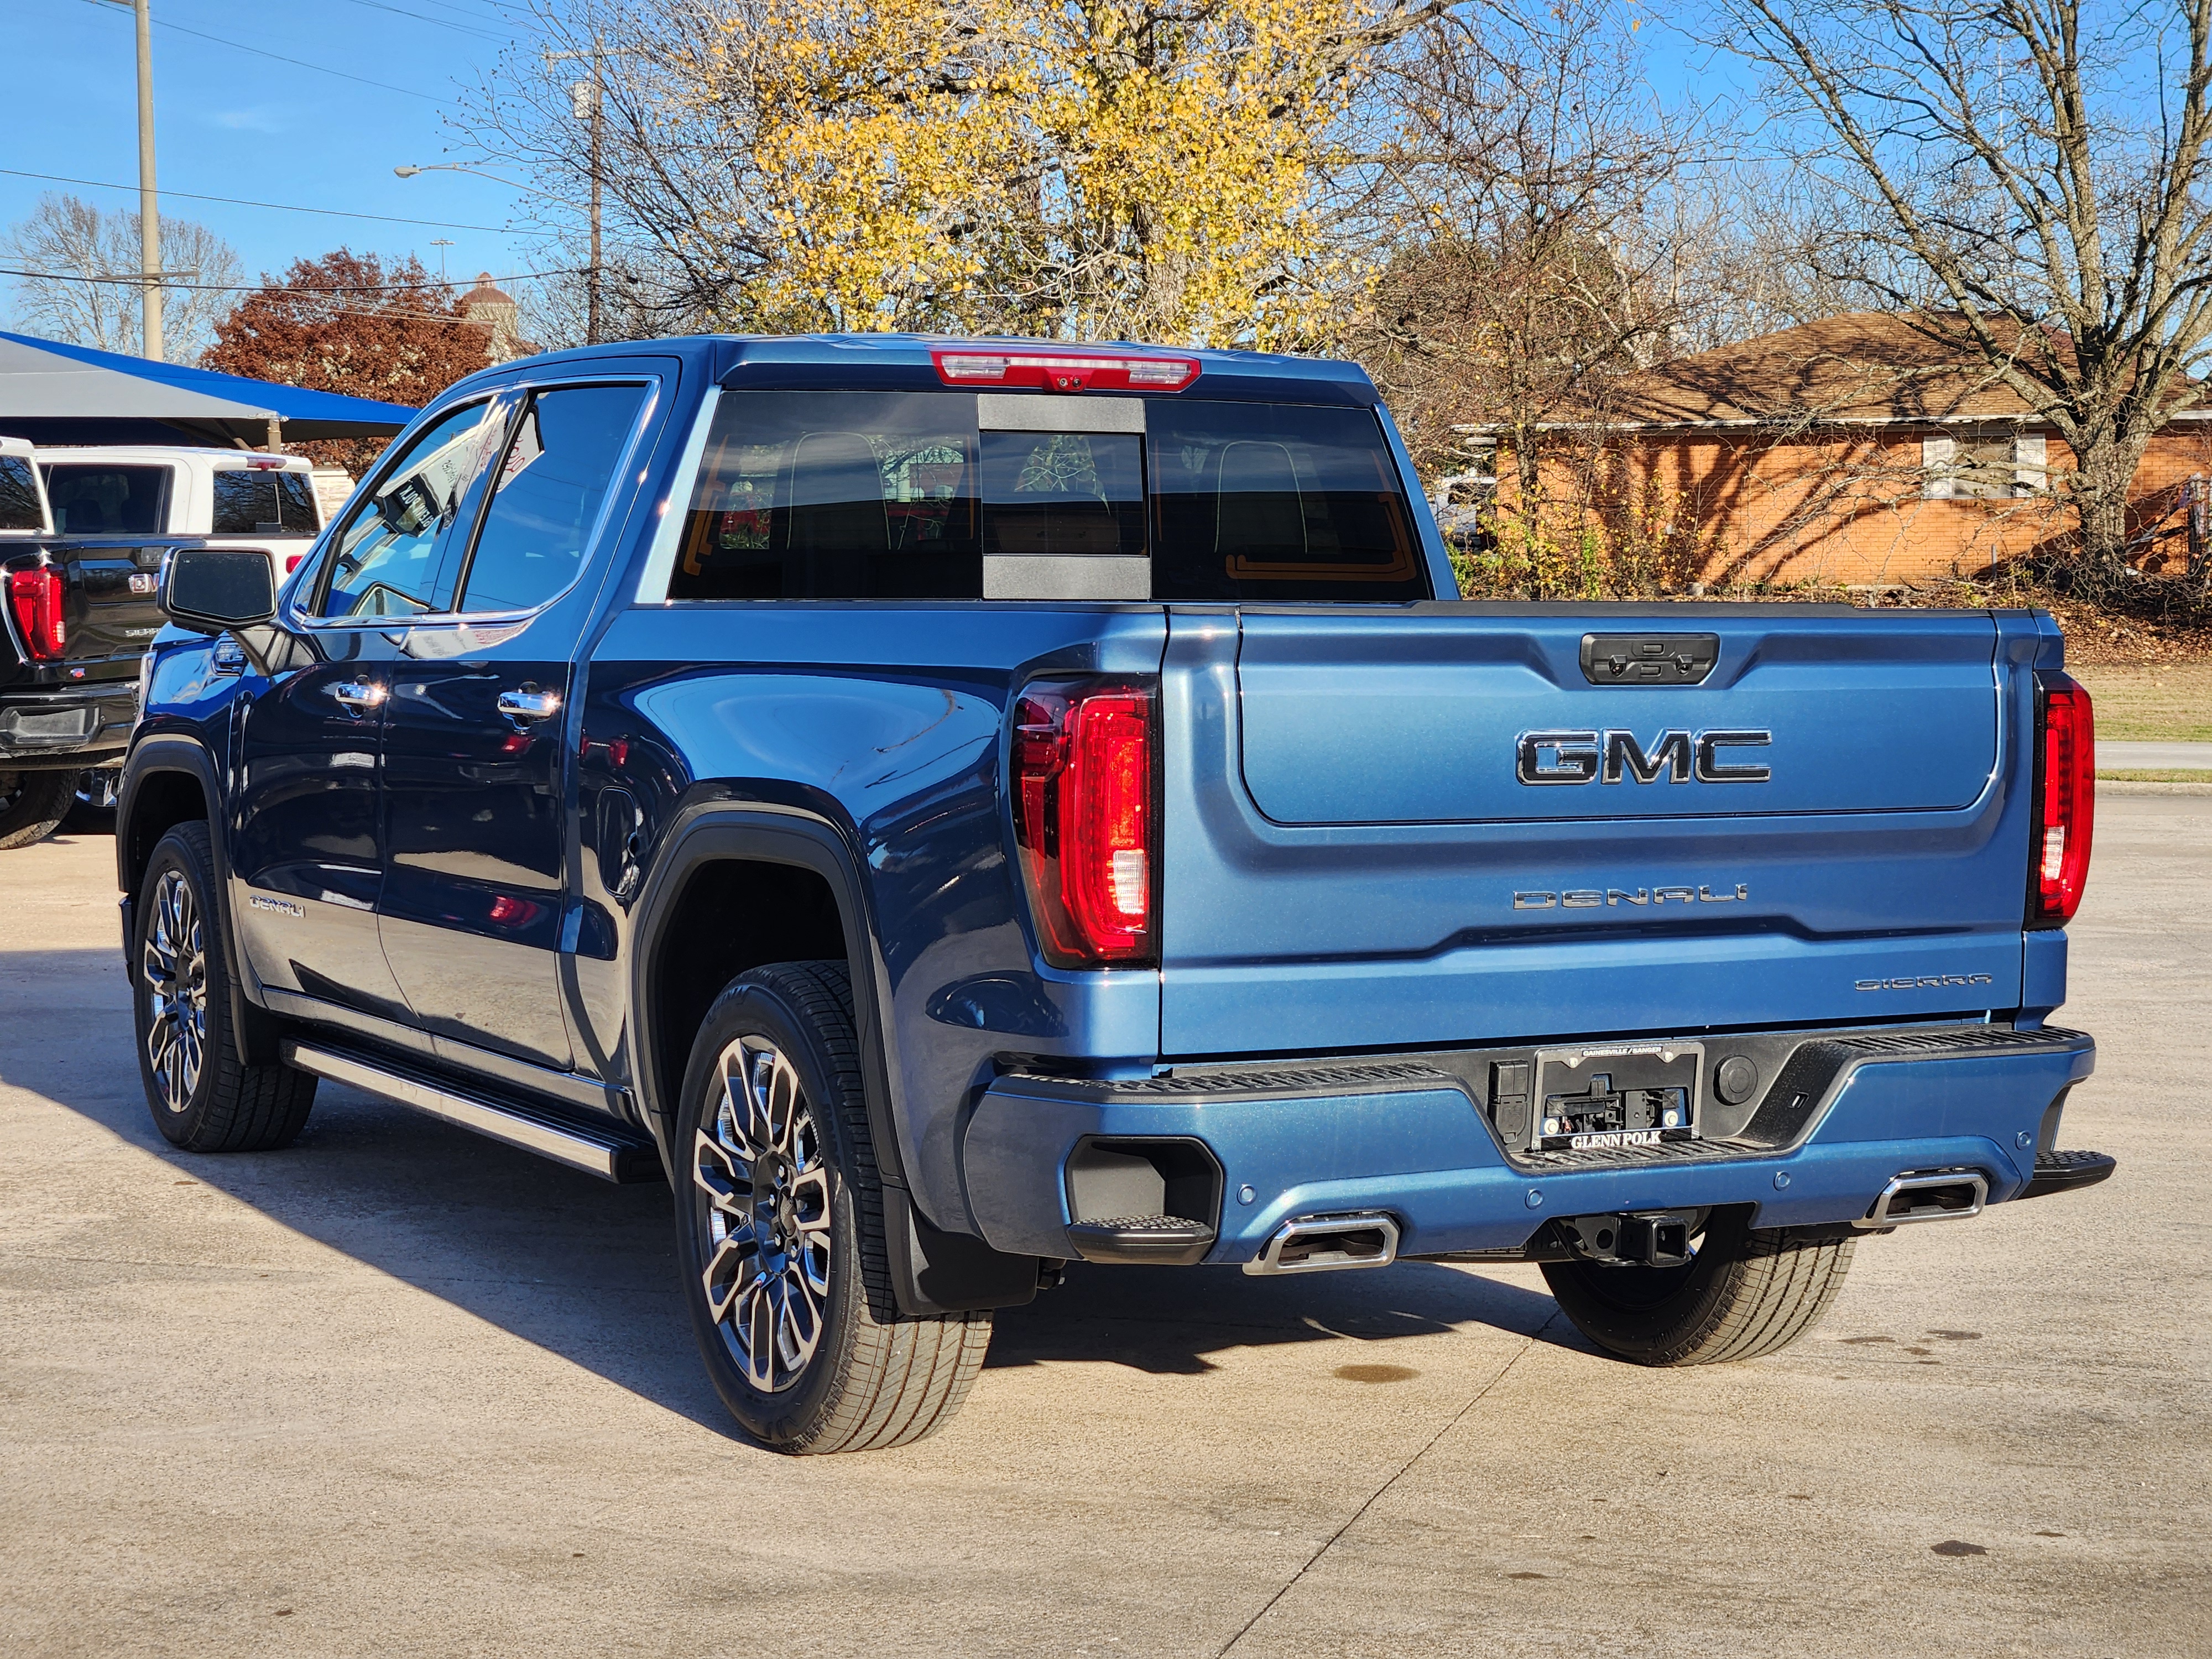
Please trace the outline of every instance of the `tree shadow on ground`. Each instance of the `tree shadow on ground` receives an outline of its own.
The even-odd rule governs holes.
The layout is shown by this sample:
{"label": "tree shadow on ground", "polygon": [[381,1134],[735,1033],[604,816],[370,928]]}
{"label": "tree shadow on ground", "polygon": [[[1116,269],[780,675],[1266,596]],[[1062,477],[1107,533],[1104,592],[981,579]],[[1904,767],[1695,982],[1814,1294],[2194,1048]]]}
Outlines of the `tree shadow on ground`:
{"label": "tree shadow on ground", "polygon": [[[171,1147],[153,1126],[142,1093],[118,953],[113,949],[0,952],[0,1080],[56,1103],[286,1227],[451,1304],[719,1433],[736,1433],[700,1364],[678,1284],[668,1189],[659,1183],[617,1187],[390,1103],[325,1082],[307,1129],[289,1149],[256,1155],[198,1156]],[[1550,1297],[1451,1267],[1408,1262],[1384,1270],[1255,1279],[1231,1269],[1104,1268],[1073,1263],[1064,1285],[1000,1316],[987,1364],[1004,1368],[1053,1360],[1120,1364],[1152,1374],[1202,1374],[1225,1349],[1347,1338],[1381,1344],[1475,1322],[1533,1337],[1557,1311]],[[1562,1324],[1547,1338],[1575,1343]]]}

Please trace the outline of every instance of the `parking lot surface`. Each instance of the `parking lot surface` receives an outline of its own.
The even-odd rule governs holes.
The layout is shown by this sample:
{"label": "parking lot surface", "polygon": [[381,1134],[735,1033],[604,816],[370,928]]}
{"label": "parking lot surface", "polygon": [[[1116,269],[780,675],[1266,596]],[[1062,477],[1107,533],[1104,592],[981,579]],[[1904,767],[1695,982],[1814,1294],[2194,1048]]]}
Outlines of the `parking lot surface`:
{"label": "parking lot surface", "polygon": [[0,1650],[26,1654],[822,1655],[2181,1655],[2212,1653],[2212,1379],[2204,1171],[2212,1165],[2212,799],[2128,797],[2105,801],[2064,1020],[2100,1037],[2100,1073],[2074,1096],[2063,1141],[2117,1153],[2121,1172],[2102,1188],[1867,1242],[1826,1325],[1784,1354],[1742,1365],[1649,1372],[1597,1357],[1557,1315],[1537,1271],[1421,1265],[1259,1282],[1227,1270],[1074,1269],[1065,1287],[1000,1319],[988,1370],[949,1431],[906,1451],[794,1462],[753,1449],[732,1432],[697,1363],[675,1286],[666,1189],[613,1187],[327,1084],[303,1139],[283,1153],[219,1158],[177,1153],[151,1127],[139,1089],[115,932],[112,842],[61,840],[0,859]]}

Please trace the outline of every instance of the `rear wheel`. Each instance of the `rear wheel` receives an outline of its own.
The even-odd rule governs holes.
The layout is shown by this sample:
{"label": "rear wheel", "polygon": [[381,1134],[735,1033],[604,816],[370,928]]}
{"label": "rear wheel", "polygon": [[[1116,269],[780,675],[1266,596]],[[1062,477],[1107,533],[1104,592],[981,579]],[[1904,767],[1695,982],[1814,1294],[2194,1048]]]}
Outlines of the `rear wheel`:
{"label": "rear wheel", "polygon": [[1790,1243],[1780,1230],[1749,1230],[1745,1211],[1716,1211],[1688,1263],[1671,1267],[1604,1265],[1583,1261],[1544,1263],[1542,1271],[1562,1310],[1589,1341],[1614,1356],[1650,1366],[1675,1366],[1747,1359],[1775,1352],[1801,1336],[1825,1314],[1846,1277],[1856,1240]]}
{"label": "rear wheel", "polygon": [[988,1312],[909,1318],[898,1311],[890,1285],[882,1188],[869,1130],[847,968],[842,963],[812,962],[767,966],[734,979],[710,1009],[690,1054],[677,1125],[678,1260],[696,1335],[717,1391],[746,1431],[773,1449],[801,1455],[904,1445],[936,1431],[957,1411],[981,1364],[992,1324]]}
{"label": "rear wheel", "polygon": [[171,830],[154,848],[137,904],[131,966],[135,1024],[142,1079],[155,1124],[167,1140],[193,1152],[260,1151],[285,1146],[297,1135],[312,1109],[317,1079],[280,1064],[249,1065],[241,1055],[232,1019],[231,987],[208,825],[194,820]]}
{"label": "rear wheel", "polygon": [[65,771],[23,770],[0,772],[0,851],[30,846],[46,838],[58,826],[74,800],[76,774]]}

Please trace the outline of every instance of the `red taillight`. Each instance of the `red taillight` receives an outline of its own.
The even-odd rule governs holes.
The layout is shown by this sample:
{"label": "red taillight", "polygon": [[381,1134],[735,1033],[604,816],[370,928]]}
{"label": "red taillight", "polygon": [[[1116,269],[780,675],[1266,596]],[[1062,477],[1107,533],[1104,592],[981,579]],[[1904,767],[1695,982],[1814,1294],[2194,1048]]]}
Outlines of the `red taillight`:
{"label": "red taillight", "polygon": [[53,660],[64,656],[66,636],[64,581],[60,572],[48,567],[9,572],[8,581],[9,597],[19,634],[33,659]]}
{"label": "red taillight", "polygon": [[302,552],[291,554],[286,556],[283,573],[287,578],[293,574],[306,557],[307,554]]}
{"label": "red taillight", "polygon": [[2063,927],[2077,911],[2086,883],[2092,844],[2095,771],[2093,708],[2087,691],[2063,673],[2039,673],[2039,817],[2031,884],[2030,926]]}
{"label": "red taillight", "polygon": [[1017,843],[1045,956],[1056,967],[1131,965],[1154,960],[1157,871],[1152,782],[1152,700],[1146,690],[1126,684],[1030,686],[1016,702],[1011,770]]}
{"label": "red taillight", "polygon": [[1201,367],[1196,359],[1179,356],[1139,356],[1001,349],[982,345],[977,347],[934,349],[931,355],[941,379],[949,384],[1037,388],[1066,392],[1146,390],[1181,391],[1198,378]]}

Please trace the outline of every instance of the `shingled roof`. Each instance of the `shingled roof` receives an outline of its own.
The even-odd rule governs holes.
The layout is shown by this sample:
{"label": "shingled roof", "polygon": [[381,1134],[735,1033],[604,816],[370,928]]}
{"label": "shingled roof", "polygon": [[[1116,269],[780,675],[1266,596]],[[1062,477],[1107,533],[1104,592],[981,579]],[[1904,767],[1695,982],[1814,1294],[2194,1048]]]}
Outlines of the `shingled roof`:
{"label": "shingled roof", "polygon": [[[1960,319],[1855,311],[1675,361],[1662,368],[1625,377],[1607,397],[1607,421],[1638,424],[1694,425],[1820,422],[2021,422],[2033,411],[1985,362]],[[2028,355],[2045,346],[2019,325],[2002,325]]]}

